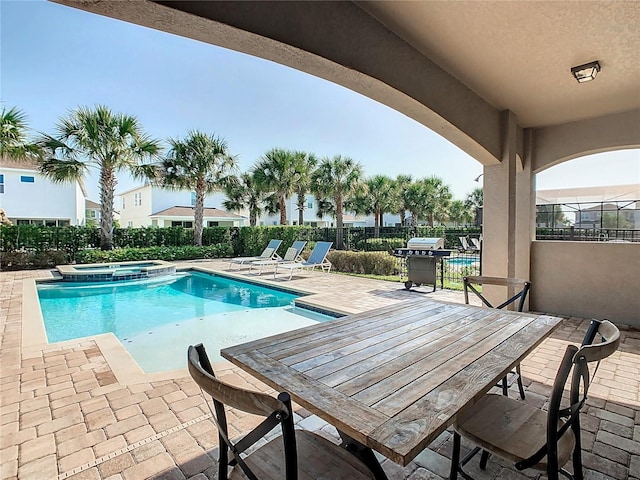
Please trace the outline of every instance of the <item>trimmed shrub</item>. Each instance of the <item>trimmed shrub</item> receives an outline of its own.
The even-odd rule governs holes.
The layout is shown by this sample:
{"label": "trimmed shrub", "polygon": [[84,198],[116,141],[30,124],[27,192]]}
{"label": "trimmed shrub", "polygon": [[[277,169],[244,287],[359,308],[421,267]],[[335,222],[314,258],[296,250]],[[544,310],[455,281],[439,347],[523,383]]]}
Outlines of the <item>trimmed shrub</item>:
{"label": "trimmed shrub", "polygon": [[77,256],[78,263],[96,263],[147,260],[162,260],[166,261],[198,259],[203,258],[216,258],[227,257],[232,254],[232,247],[228,244],[218,244],[214,245],[201,247],[193,246],[169,247],[129,248],[114,249],[110,251],[94,250],[87,250],[79,252]]}
{"label": "trimmed shrub", "polygon": [[52,268],[58,265],[68,264],[67,256],[64,251],[56,250],[45,250],[43,251],[14,251],[0,254],[0,269],[5,270],[20,270],[31,269]]}
{"label": "trimmed shrub", "polygon": [[332,269],[342,272],[349,273],[363,274],[387,276],[392,275],[397,272],[397,259],[389,254],[380,252],[361,252],[339,251],[331,251],[327,257],[332,264]]}
{"label": "trimmed shrub", "polygon": [[368,238],[368,239],[359,241],[356,246],[356,250],[367,251],[384,251],[386,252],[390,249],[402,248],[406,246],[406,240],[403,238]]}

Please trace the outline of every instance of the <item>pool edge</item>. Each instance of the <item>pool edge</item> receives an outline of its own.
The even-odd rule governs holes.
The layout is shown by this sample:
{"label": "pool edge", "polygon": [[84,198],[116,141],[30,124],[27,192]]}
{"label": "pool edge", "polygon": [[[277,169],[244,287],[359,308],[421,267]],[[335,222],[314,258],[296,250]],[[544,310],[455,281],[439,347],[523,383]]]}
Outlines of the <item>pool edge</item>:
{"label": "pool edge", "polygon": [[[43,353],[68,348],[77,347],[87,342],[93,342],[97,345],[115,377],[119,385],[124,386],[190,377],[186,366],[186,352],[185,356],[185,368],[181,369],[150,373],[144,372],[119,339],[112,333],[99,334],[60,342],[49,343],[47,337],[38,297],[36,285],[39,282],[61,282],[60,278],[31,278],[23,280],[21,335],[22,359],[37,357]],[[177,267],[175,271],[186,271],[190,270],[254,284],[287,292],[300,294],[304,296],[295,300],[296,305],[300,307],[338,317],[351,313],[328,309],[310,301],[317,293],[294,288],[285,287],[279,288],[265,281],[250,279],[237,275],[229,274],[204,267]],[[229,368],[233,364],[223,359],[213,365],[221,369]],[[303,297],[305,301],[298,301]]]}

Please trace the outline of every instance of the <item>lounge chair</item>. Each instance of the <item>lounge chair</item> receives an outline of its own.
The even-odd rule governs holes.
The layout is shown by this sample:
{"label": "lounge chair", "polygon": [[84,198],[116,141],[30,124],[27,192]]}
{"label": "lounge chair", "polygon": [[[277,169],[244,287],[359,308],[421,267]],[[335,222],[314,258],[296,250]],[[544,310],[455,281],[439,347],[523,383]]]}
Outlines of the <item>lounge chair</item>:
{"label": "lounge chair", "polygon": [[473,242],[474,248],[475,250],[480,251],[481,249],[481,244],[479,239],[477,238],[471,238],[472,244]]}
{"label": "lounge chair", "polygon": [[462,247],[461,251],[465,253],[469,251],[471,251],[471,247],[469,245],[466,237],[459,237],[459,241],[460,241]]}
{"label": "lounge chair", "polygon": [[261,274],[265,266],[275,266],[284,264],[293,263],[300,261],[300,256],[307,242],[305,241],[295,241],[287,251],[282,259],[278,259],[260,260],[251,262],[250,265],[249,273],[251,273],[254,266],[261,267],[257,275]]}
{"label": "lounge chair", "polygon": [[290,270],[289,280],[291,279],[295,270],[300,269],[313,269],[316,267],[321,267],[323,272],[326,273],[330,271],[331,267],[331,263],[326,258],[327,255],[331,247],[333,242],[317,242],[307,261],[285,264],[276,265],[276,268],[274,274],[274,279],[277,274],[279,269]]}
{"label": "lounge chair", "polygon": [[254,261],[267,260],[281,258],[277,255],[277,251],[281,244],[283,240],[272,239],[267,246],[263,252],[258,256],[246,257],[238,257],[230,259],[229,270],[233,264],[237,264],[239,269],[241,265],[247,264]]}

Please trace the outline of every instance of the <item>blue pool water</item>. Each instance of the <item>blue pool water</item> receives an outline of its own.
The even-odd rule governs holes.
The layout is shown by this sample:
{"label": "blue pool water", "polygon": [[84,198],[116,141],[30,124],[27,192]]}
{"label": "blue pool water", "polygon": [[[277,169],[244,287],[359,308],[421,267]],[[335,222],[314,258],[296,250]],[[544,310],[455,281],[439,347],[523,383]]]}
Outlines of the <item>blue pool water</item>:
{"label": "blue pool water", "polygon": [[150,280],[93,284],[38,284],[38,292],[41,309],[49,342],[56,342],[111,332],[121,341],[141,367],[148,372],[185,368],[185,352],[189,344],[203,342],[216,361],[216,354],[221,348],[327,320],[333,318],[295,307],[292,303],[298,295],[220,277],[194,272]]}
{"label": "blue pool water", "polygon": [[461,266],[471,266],[476,263],[480,261],[479,257],[455,257],[447,259],[447,262],[452,265]]}

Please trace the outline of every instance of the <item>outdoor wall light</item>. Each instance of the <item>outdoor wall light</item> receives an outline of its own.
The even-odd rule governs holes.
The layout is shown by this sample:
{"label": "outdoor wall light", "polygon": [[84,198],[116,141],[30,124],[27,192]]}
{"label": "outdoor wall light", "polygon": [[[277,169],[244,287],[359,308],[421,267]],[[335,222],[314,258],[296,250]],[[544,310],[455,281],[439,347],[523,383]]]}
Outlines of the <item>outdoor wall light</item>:
{"label": "outdoor wall light", "polygon": [[483,173],[481,174],[474,179],[474,181],[479,183],[480,178],[485,174]]}
{"label": "outdoor wall light", "polygon": [[594,61],[589,63],[577,66],[571,68],[571,72],[574,77],[579,83],[583,83],[588,82],[595,79],[598,72],[602,69],[598,61]]}

